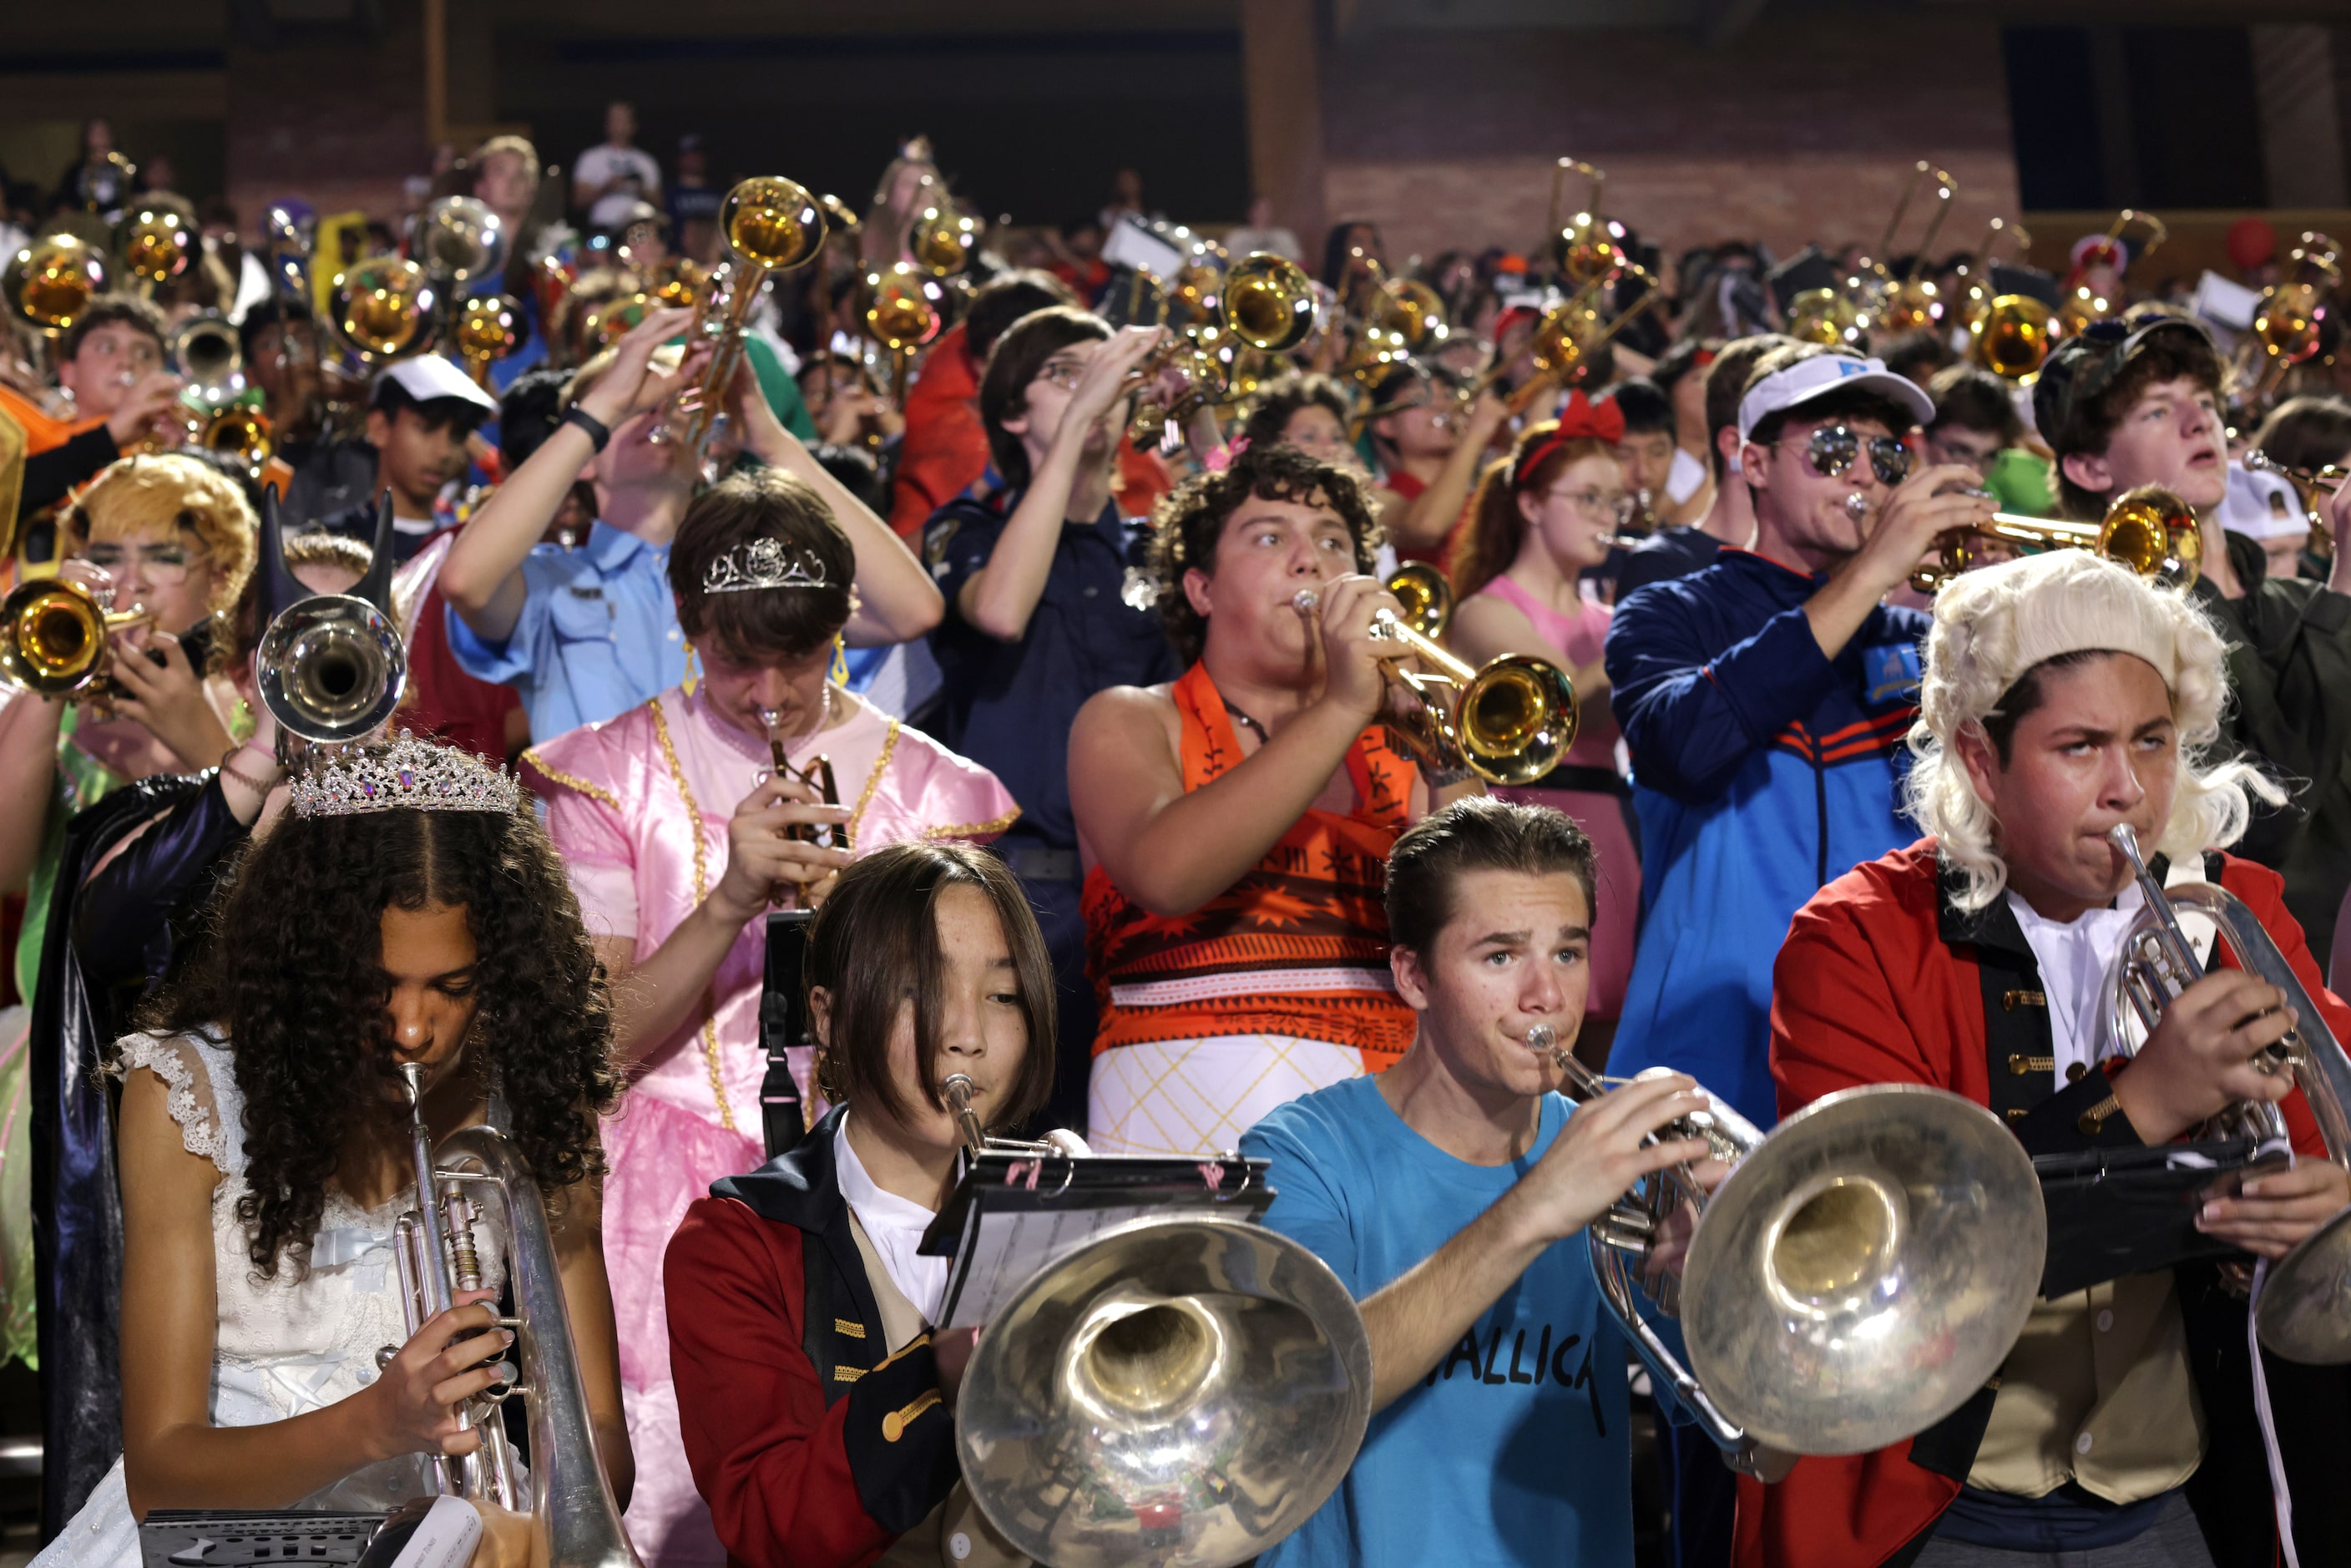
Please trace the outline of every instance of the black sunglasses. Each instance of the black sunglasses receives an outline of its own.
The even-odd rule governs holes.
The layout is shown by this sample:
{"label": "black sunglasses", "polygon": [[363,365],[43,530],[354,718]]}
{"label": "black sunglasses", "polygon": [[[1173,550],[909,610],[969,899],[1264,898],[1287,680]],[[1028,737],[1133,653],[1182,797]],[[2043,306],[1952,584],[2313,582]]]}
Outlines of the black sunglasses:
{"label": "black sunglasses", "polygon": [[[1807,439],[1806,455],[1814,471],[1824,477],[1834,477],[1850,470],[1861,454],[1865,439],[1842,423],[1815,427]],[[1890,436],[1867,437],[1865,443],[1872,468],[1882,484],[1890,486],[1898,486],[1909,474],[1913,455],[1899,439]]]}

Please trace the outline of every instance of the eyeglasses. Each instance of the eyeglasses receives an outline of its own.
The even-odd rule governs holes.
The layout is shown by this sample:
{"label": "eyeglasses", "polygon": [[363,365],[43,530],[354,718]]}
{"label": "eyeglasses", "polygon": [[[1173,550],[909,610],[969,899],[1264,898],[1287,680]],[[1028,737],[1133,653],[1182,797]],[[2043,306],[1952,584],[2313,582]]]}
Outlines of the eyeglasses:
{"label": "eyeglasses", "polygon": [[1823,477],[1834,477],[1852,470],[1865,444],[1872,469],[1880,482],[1888,486],[1897,486],[1909,475],[1912,454],[1899,440],[1890,436],[1864,437],[1842,423],[1815,427],[1807,438],[1806,455],[1813,469]]}
{"label": "eyeglasses", "polygon": [[1632,495],[1622,492],[1610,493],[1589,489],[1570,491],[1554,490],[1547,493],[1546,498],[1563,500],[1575,507],[1588,517],[1613,522],[1619,527],[1629,524],[1638,507]]}
{"label": "eyeglasses", "polygon": [[184,582],[193,566],[203,559],[203,554],[178,544],[128,546],[108,542],[90,543],[78,558],[120,580],[129,575],[135,567],[147,581],[159,587],[175,586]]}

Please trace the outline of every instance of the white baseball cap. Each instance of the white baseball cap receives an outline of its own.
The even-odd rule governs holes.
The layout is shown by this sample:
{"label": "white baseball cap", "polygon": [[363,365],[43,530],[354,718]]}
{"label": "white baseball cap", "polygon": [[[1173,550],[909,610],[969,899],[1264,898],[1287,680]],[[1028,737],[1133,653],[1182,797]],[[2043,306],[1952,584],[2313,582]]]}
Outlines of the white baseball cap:
{"label": "white baseball cap", "polygon": [[470,403],[494,417],[499,411],[498,403],[450,360],[435,354],[419,354],[395,361],[382,371],[379,380],[395,381],[413,400],[421,402],[455,398]]}
{"label": "white baseball cap", "polygon": [[1848,388],[1872,391],[1908,409],[1918,424],[1930,423],[1935,410],[1930,397],[1914,382],[1888,370],[1882,360],[1831,352],[1808,356],[1763,378],[1745,392],[1738,410],[1738,428],[1742,444],[1763,418]]}
{"label": "white baseball cap", "polygon": [[2282,475],[2247,469],[2241,462],[2230,463],[2228,489],[2219,515],[2223,529],[2260,539],[2304,535],[2311,528],[2302,497],[2294,483]]}

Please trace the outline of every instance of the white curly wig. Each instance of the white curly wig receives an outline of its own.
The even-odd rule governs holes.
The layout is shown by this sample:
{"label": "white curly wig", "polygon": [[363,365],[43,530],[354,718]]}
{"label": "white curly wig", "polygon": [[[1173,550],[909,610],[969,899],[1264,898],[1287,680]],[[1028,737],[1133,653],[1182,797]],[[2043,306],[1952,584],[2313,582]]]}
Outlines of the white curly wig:
{"label": "white curly wig", "polygon": [[1920,716],[1907,737],[1915,758],[1906,787],[1909,812],[1938,842],[1939,857],[1960,879],[1956,902],[1963,911],[1981,909],[2002,893],[2008,875],[1995,841],[1996,823],[1951,746],[1958,736],[1996,713],[2000,703],[2035,666],[2071,653],[2105,651],[2135,654],[2157,669],[2169,691],[2182,755],[2172,811],[2155,847],[2175,857],[2232,844],[2246,830],[2252,795],[2277,804],[2285,793],[2255,767],[2237,758],[2207,765],[2203,752],[2215,742],[2228,691],[2223,636],[2181,592],[2153,587],[2126,568],[2084,549],[2060,549],[1963,574],[1938,592],[1926,653]]}

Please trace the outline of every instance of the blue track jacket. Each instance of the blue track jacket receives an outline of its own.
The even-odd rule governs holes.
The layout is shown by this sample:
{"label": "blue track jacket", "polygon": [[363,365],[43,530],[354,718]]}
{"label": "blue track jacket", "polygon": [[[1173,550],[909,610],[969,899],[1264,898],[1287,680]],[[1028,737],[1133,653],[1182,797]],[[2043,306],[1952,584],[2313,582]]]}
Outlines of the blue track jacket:
{"label": "blue track jacket", "polygon": [[1726,550],[1709,569],[1639,589],[1616,608],[1604,650],[1613,706],[1631,754],[1643,854],[1639,942],[1608,1071],[1625,1076],[1658,1064],[1688,1073],[1761,1127],[1777,1121],[1769,1055],[1773,963],[1794,915],[1825,883],[1917,837],[1899,814],[1905,736],[1917,713],[1919,654],[1930,618],[1912,609],[1877,607],[1834,661],[1823,657],[1802,606],[1825,582],[1742,550]]}

